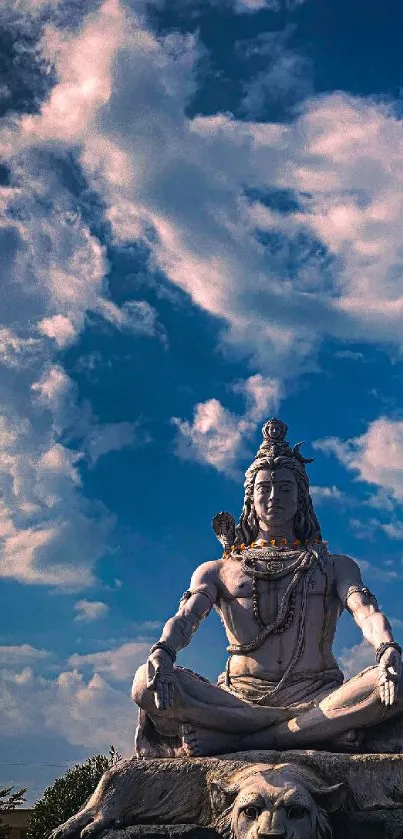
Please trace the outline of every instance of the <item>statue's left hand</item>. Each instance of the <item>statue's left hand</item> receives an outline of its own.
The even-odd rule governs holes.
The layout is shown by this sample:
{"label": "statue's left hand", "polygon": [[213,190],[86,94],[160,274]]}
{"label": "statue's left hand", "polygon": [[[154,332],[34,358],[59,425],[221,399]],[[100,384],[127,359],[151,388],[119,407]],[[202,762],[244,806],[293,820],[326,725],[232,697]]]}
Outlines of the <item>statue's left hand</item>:
{"label": "statue's left hand", "polygon": [[398,693],[399,685],[402,673],[402,658],[400,653],[392,647],[386,649],[381,658],[379,664],[379,681],[380,697],[381,701],[386,707],[390,707],[394,705],[396,701]]}

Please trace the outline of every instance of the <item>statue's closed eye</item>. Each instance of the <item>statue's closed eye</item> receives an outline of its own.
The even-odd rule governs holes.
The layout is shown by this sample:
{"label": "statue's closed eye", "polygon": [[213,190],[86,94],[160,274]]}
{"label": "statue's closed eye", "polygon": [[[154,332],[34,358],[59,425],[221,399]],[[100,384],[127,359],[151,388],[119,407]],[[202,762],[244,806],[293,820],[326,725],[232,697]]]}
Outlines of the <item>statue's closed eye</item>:
{"label": "statue's closed eye", "polygon": [[304,818],[307,814],[307,810],[303,807],[299,805],[293,805],[287,808],[287,815],[290,819],[294,819],[296,820]]}

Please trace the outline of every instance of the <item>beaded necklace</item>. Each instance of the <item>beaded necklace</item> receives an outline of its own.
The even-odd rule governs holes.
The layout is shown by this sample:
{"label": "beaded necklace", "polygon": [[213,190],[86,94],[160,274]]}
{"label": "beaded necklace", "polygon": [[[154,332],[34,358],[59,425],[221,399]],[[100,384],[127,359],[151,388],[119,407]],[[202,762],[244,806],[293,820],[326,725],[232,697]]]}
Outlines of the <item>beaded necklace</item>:
{"label": "beaded necklace", "polygon": [[[259,591],[258,580],[270,581],[280,579],[292,574],[299,568],[306,553],[305,551],[268,551],[261,548],[257,549],[243,550],[241,564],[242,569],[252,580],[252,605],[254,618],[261,630],[269,624],[264,622],[259,605]],[[296,591],[294,587],[290,593],[283,621],[273,629],[273,634],[279,634],[285,632],[291,625],[294,619],[296,600]],[[295,557],[294,561],[289,564],[279,560],[284,560]],[[266,565],[265,569],[257,567],[257,563]]]}
{"label": "beaded necklace", "polygon": [[[242,552],[241,565],[242,569],[248,576],[252,576],[258,579],[279,579],[288,575],[298,568],[307,551],[295,551],[273,552],[262,549],[257,550],[253,549],[247,549]],[[265,568],[257,568],[256,563],[265,564]],[[290,565],[283,561],[291,559],[294,560]]]}
{"label": "beaded necklace", "polygon": [[[294,605],[292,611],[294,616],[296,591],[298,584],[302,579],[302,591],[298,633],[296,648],[286,669],[276,687],[255,701],[267,703],[270,698],[277,694],[286,682],[301,657],[305,643],[305,625],[309,582],[317,564],[322,564],[322,555],[311,547],[304,551],[298,567],[294,571],[293,576],[282,598],[277,616],[271,623],[261,626],[260,631],[252,641],[244,644],[233,644],[227,647],[230,656],[227,662],[226,673],[226,684],[231,688],[230,671],[231,655],[245,655],[259,648],[270,635],[284,630],[289,618],[289,609],[293,598]],[[255,619],[261,620],[258,603],[258,594]]]}

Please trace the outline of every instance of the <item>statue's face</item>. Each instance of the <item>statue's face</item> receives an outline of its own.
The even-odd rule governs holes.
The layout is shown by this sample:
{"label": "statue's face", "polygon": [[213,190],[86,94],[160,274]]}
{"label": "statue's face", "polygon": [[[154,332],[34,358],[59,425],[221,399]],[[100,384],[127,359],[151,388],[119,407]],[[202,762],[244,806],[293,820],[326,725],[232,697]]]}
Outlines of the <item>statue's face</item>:
{"label": "statue's face", "polygon": [[278,421],[274,420],[269,423],[268,429],[269,433],[271,439],[276,440],[280,438],[282,436],[283,432],[283,427]]}
{"label": "statue's face", "polygon": [[293,520],[298,508],[298,501],[297,484],[293,472],[285,467],[281,467],[273,473],[268,469],[262,469],[257,473],[254,484],[254,491],[253,498],[255,511],[260,523],[267,529],[274,525],[287,524]]}
{"label": "statue's face", "polygon": [[313,800],[307,791],[302,786],[289,783],[280,784],[275,786],[268,782],[262,775],[258,775],[252,782],[247,783],[236,799],[232,816],[232,832],[234,839],[260,839],[264,837],[275,836],[284,839],[313,839],[317,835],[316,828],[316,807]]}

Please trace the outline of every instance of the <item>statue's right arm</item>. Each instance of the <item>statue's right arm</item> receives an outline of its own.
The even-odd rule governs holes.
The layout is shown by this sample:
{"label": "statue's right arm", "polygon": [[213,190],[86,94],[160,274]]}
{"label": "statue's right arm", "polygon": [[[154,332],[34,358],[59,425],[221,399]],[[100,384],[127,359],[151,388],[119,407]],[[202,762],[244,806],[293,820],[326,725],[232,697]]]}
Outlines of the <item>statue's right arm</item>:
{"label": "statue's right arm", "polygon": [[175,652],[187,646],[193,634],[203,619],[210,611],[217,600],[219,587],[218,562],[207,562],[197,568],[191,579],[189,590],[182,596],[177,613],[166,622],[160,639],[161,647],[155,645],[147,661],[147,686],[154,692],[156,707],[161,710],[166,710],[172,706],[174,699],[175,675],[172,658],[169,649]]}
{"label": "statue's right arm", "polygon": [[211,610],[217,601],[219,581],[217,561],[205,563],[198,567],[192,576],[189,588],[182,597],[177,613],[165,623],[160,640],[167,643],[177,651],[187,646],[193,634],[201,622]]}

